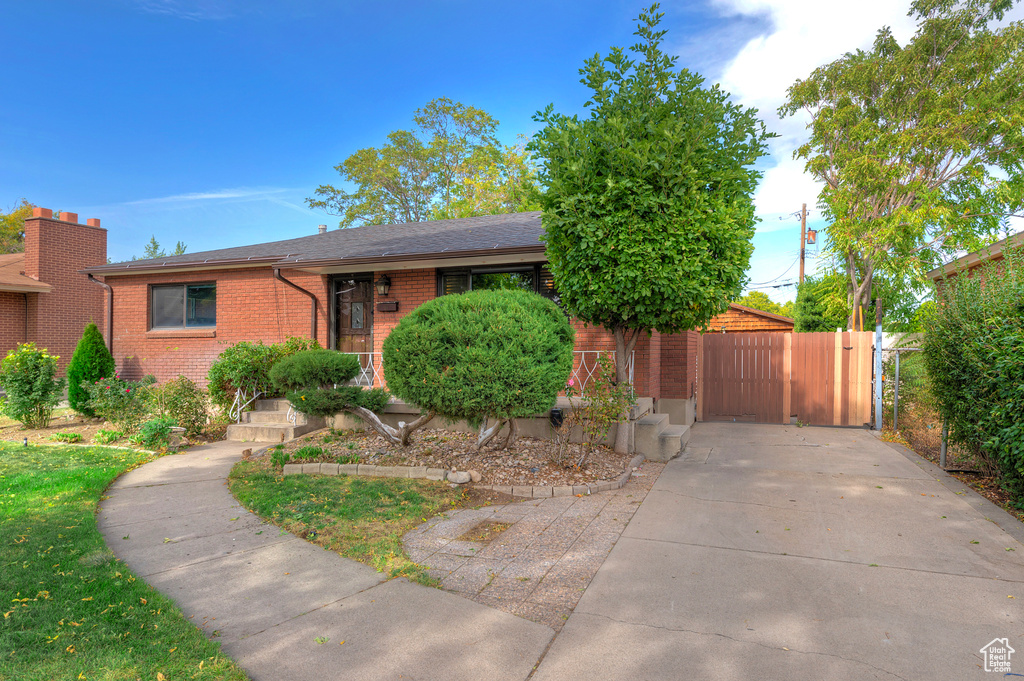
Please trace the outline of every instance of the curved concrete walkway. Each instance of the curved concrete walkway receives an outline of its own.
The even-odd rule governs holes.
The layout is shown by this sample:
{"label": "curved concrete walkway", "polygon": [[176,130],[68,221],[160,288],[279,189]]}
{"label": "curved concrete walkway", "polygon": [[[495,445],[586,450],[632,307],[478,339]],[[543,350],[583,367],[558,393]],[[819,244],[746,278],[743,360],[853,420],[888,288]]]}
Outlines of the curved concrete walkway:
{"label": "curved concrete walkway", "polygon": [[447,680],[525,679],[542,656],[554,633],[551,629],[437,589],[423,587],[400,579],[385,581],[375,570],[320,548],[264,522],[240,506],[228,490],[225,479],[244,448],[243,443],[223,442],[195,448],[184,454],[163,457],[124,475],[111,486],[99,508],[99,527],[112,551],[137,575],[169,597],[231,657],[256,681],[286,681],[292,679],[441,679]]}

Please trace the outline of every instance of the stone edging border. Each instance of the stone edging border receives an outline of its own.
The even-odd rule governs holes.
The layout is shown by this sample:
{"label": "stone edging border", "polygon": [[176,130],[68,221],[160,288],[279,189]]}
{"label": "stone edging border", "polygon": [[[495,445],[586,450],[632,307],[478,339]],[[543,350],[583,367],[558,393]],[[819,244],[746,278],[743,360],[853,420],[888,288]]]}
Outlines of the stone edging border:
{"label": "stone edging border", "polygon": [[[305,474],[366,476],[423,479],[439,481],[448,480],[449,471],[437,468],[398,466],[381,466],[365,464],[290,463],[283,466],[283,475]],[[473,485],[479,489],[484,489],[523,498],[546,498],[564,496],[587,495],[598,492],[618,490],[630,479],[634,468],[640,465],[644,460],[643,454],[633,457],[624,471],[616,480],[575,486],[531,486]]]}

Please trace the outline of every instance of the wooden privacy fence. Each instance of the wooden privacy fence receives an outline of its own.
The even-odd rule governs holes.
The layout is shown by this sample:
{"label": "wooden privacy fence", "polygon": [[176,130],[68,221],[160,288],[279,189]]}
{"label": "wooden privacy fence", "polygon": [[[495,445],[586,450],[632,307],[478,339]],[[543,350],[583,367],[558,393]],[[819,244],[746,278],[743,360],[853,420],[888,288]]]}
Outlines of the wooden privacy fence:
{"label": "wooden privacy fence", "polygon": [[789,424],[792,417],[810,425],[859,426],[869,423],[871,415],[872,349],[873,334],[869,332],[847,332],[843,333],[775,333],[703,334],[698,349],[698,421],[746,421]]}

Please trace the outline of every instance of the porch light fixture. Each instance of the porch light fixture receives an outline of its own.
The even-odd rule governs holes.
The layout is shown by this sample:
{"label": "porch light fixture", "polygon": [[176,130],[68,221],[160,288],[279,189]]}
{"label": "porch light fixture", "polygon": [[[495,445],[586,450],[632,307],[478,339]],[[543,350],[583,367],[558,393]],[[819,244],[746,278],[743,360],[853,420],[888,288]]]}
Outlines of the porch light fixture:
{"label": "porch light fixture", "polygon": [[391,285],[390,278],[386,274],[382,274],[375,283],[375,287],[378,294],[382,296],[387,296]]}

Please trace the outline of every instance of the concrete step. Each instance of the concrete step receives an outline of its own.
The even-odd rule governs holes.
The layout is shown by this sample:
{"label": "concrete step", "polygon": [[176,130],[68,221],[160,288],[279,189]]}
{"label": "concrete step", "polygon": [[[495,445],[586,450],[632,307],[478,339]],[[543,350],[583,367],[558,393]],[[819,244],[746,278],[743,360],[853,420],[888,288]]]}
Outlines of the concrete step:
{"label": "concrete step", "polygon": [[256,401],[255,407],[255,411],[276,411],[287,412],[290,406],[290,404],[287,399],[281,398],[272,398],[270,399],[260,399]]}
{"label": "concrete step", "polygon": [[[282,423],[287,422],[287,410],[281,411],[256,411],[242,412],[242,422],[253,424]],[[296,425],[304,425],[307,421],[307,417],[303,414],[296,412],[295,417]]]}
{"label": "concrete step", "polygon": [[325,427],[323,419],[313,419],[305,424],[294,425],[287,422],[251,423],[232,424],[227,427],[226,440],[239,441],[279,442],[293,439],[306,433]]}
{"label": "concrete step", "polygon": [[658,449],[654,456],[647,455],[648,459],[666,462],[679,455],[685,447],[690,438],[690,426],[686,425],[669,425],[658,434]]}
{"label": "concrete step", "polygon": [[669,415],[653,413],[642,417],[635,422],[634,437],[634,450],[649,459],[658,460],[653,458],[660,455],[661,447],[659,440],[660,433],[670,425]]}

